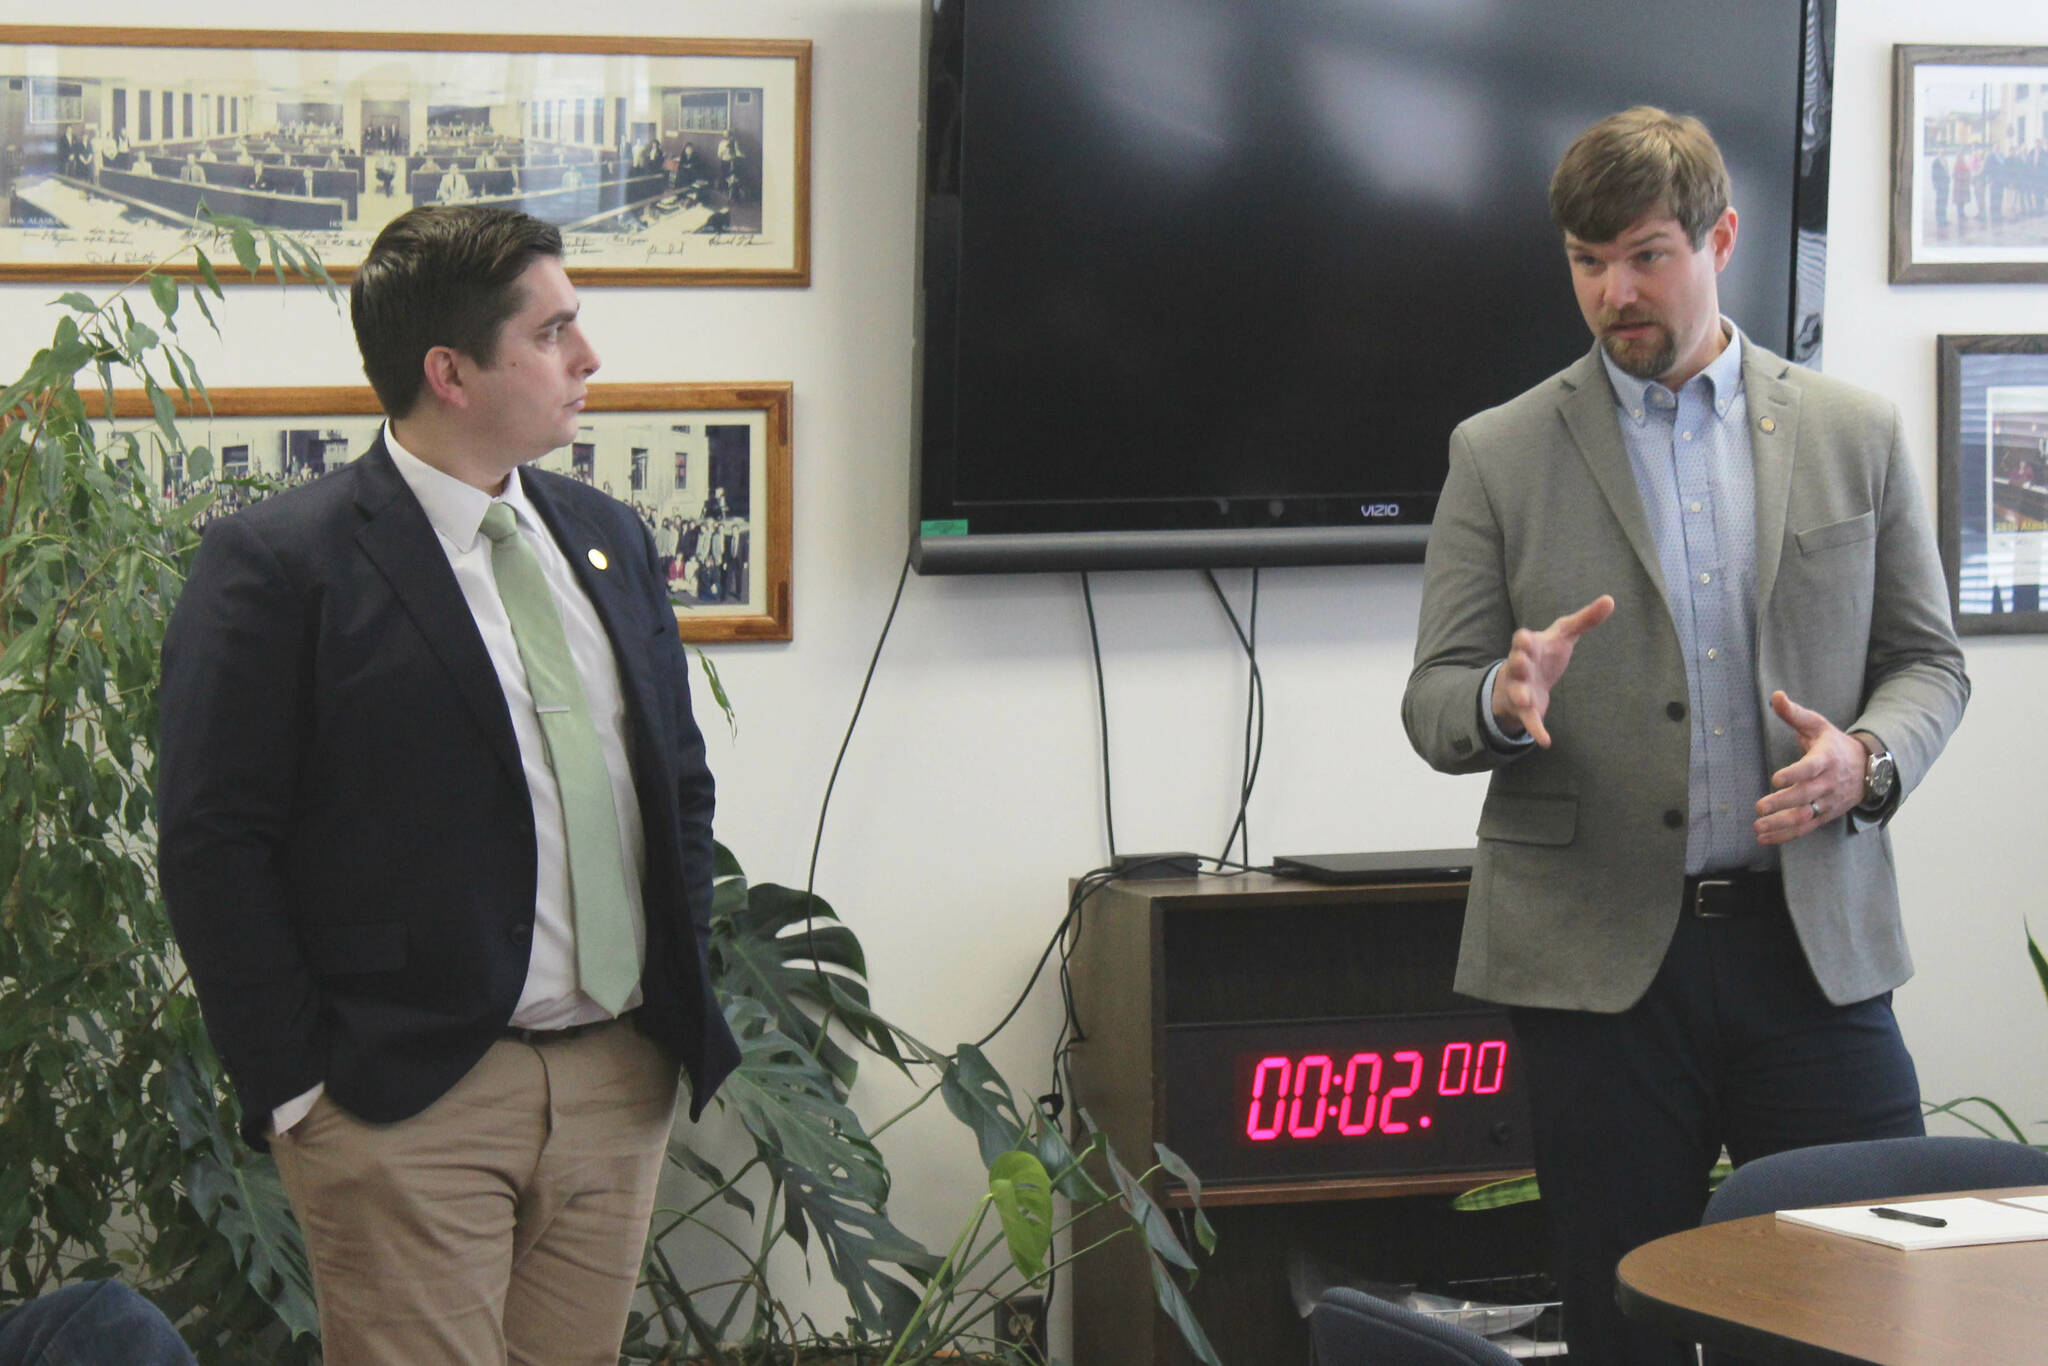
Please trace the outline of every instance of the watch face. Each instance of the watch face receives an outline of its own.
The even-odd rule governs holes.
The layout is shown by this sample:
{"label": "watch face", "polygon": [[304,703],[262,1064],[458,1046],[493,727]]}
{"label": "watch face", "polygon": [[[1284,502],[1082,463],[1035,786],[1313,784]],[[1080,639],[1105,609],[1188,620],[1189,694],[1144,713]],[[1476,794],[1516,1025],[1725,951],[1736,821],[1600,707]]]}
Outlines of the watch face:
{"label": "watch face", "polygon": [[1866,785],[1869,799],[1876,800],[1889,796],[1896,779],[1895,761],[1889,752],[1871,756],[1866,776]]}

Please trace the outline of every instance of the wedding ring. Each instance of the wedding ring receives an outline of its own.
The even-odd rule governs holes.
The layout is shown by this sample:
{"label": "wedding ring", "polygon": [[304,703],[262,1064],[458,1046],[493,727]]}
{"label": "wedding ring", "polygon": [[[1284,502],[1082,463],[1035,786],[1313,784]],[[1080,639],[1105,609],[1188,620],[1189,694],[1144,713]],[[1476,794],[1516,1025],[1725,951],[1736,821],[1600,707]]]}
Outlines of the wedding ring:
{"label": "wedding ring", "polygon": [[1822,807],[1818,801],[1809,801],[1808,806],[1816,823],[1822,819]]}

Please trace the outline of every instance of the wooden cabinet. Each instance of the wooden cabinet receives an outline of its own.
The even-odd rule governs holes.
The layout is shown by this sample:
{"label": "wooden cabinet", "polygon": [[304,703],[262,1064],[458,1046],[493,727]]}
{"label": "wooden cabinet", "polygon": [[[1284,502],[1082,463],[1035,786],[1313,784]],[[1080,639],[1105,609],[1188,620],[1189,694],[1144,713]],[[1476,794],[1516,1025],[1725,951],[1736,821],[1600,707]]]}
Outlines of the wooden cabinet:
{"label": "wooden cabinet", "polygon": [[[1467,883],[1442,880],[1343,888],[1251,875],[1110,884],[1083,905],[1071,963],[1080,1040],[1073,1052],[1074,1099],[1102,1126],[1133,1169],[1149,1161],[1155,1140],[1174,1147],[1165,1061],[1169,1035],[1175,1028],[1426,1015],[1489,1009],[1451,991]],[[1439,1282],[1538,1270],[1544,1264],[1539,1211],[1533,1204],[1476,1214],[1451,1211],[1451,1194],[1526,1170],[1506,1162],[1496,1169],[1213,1181],[1197,1167],[1220,1243],[1189,1296],[1226,1366],[1304,1366],[1309,1357],[1307,1326],[1294,1309],[1288,1283],[1288,1256],[1297,1249],[1366,1279]],[[1157,1313],[1143,1250],[1127,1236],[1090,1255],[1072,1276],[1076,1366],[1179,1366],[1190,1359],[1173,1326]],[[1159,1181],[1153,1191],[1171,1209],[1187,1205],[1178,1183]],[[1501,1150],[1526,1163],[1526,1124]],[[1084,1224],[1074,1243],[1092,1241]]]}

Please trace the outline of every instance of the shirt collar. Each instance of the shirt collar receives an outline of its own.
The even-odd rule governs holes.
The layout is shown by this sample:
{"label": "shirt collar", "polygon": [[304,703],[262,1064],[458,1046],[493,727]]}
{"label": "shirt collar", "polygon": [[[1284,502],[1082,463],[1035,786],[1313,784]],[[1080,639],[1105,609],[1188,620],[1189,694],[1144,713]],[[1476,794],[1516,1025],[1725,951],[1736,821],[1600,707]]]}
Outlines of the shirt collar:
{"label": "shirt collar", "polygon": [[[1688,383],[1704,380],[1707,390],[1707,396],[1717,415],[1724,415],[1735,398],[1742,390],[1742,353],[1745,342],[1744,336],[1733,321],[1724,316],[1720,320],[1727,343],[1713,361]],[[1601,346],[1598,352],[1610,381],[1617,403],[1627,417],[1638,423],[1646,421],[1648,413],[1658,408],[1670,409],[1676,407],[1676,396],[1654,379],[1641,379],[1622,370]]]}
{"label": "shirt collar", "polygon": [[436,532],[463,554],[473,549],[481,532],[481,521],[493,502],[507,503],[527,526],[538,528],[542,525],[535,508],[527,496],[518,469],[512,472],[500,494],[495,497],[426,463],[402,446],[388,420],[383,431],[385,446],[399,472],[415,496]]}

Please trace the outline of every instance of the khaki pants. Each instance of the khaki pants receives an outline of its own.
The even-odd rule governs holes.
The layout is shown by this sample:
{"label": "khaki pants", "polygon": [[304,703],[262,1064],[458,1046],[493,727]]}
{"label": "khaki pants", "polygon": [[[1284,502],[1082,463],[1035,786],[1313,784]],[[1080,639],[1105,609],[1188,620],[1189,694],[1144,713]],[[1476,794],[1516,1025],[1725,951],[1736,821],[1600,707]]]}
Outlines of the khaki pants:
{"label": "khaki pants", "polygon": [[388,1125],[363,1123],[323,1095],[306,1118],[272,1143],[280,1175],[305,1235],[313,1271],[326,1366],[614,1366],[637,1279],[677,1094],[676,1067],[659,1046],[622,1021],[565,1041],[537,1045],[501,1040],[448,1093],[414,1118]]}

